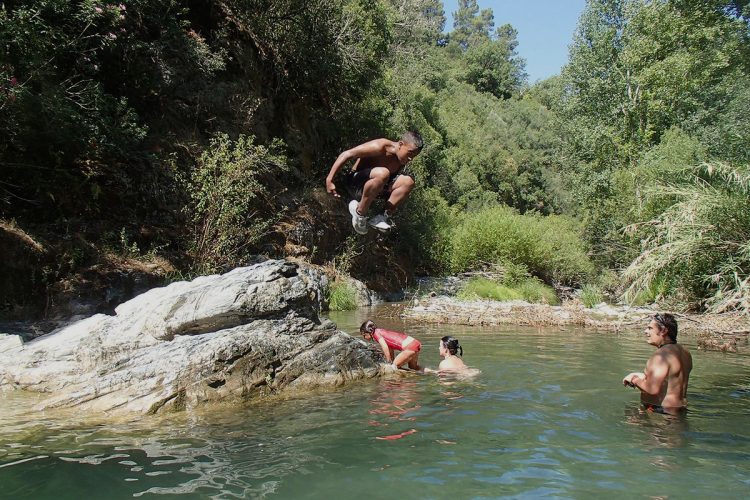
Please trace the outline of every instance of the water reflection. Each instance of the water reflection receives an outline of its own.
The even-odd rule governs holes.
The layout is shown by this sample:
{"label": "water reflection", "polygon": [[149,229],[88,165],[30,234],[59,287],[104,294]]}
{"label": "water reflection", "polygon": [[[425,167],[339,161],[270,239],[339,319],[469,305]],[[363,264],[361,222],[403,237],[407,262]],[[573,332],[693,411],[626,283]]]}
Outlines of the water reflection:
{"label": "water reflection", "polygon": [[[643,431],[650,439],[648,444],[666,448],[685,448],[688,443],[687,438],[690,428],[687,411],[675,415],[658,413],[646,409],[641,405],[628,404],[625,408],[624,414],[627,423]],[[662,462],[653,465],[665,466]]]}
{"label": "water reflection", "polygon": [[368,422],[370,426],[382,428],[385,433],[375,436],[375,439],[390,441],[400,439],[418,432],[412,425],[404,429],[402,422],[415,422],[418,418],[413,414],[422,408],[419,402],[419,392],[416,380],[400,379],[398,380],[384,380],[378,386],[378,390],[369,402],[370,406],[368,413],[371,417]]}

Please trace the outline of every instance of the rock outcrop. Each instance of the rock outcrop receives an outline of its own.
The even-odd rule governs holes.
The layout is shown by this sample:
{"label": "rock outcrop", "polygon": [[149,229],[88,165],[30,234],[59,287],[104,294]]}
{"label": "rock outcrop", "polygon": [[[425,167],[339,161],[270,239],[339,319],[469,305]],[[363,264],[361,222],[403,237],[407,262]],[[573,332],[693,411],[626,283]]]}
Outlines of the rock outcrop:
{"label": "rock outcrop", "polygon": [[375,376],[379,373],[378,354],[362,341],[337,330],[333,323],[318,317],[319,305],[327,278],[319,271],[284,260],[271,260],[250,267],[238,268],[226,274],[200,277],[190,282],[177,282],[165,287],[153,289],[117,307],[115,316],[95,315],[25,344],[6,337],[0,350],[0,390],[19,389],[47,394],[40,407],[76,407],[97,412],[118,413],[134,412],[151,413],[194,407],[204,403],[326,385],[337,385],[353,379]]}

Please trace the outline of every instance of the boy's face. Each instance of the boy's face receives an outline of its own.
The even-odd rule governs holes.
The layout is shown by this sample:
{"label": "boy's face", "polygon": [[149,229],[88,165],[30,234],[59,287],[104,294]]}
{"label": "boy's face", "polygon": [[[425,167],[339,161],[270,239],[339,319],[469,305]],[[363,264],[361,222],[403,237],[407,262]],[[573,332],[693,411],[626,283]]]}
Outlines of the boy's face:
{"label": "boy's face", "polygon": [[415,145],[407,142],[399,141],[399,146],[396,153],[397,156],[401,165],[406,165],[416,157],[420,152],[419,148]]}

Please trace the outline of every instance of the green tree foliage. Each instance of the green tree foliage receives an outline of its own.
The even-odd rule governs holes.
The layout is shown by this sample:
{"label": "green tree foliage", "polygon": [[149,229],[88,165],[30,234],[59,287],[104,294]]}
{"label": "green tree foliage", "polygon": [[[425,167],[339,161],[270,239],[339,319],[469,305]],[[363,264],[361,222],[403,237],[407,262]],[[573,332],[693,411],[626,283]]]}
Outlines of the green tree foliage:
{"label": "green tree foliage", "polygon": [[68,216],[86,210],[104,213],[132,213],[130,207],[146,207],[153,202],[151,186],[172,174],[159,153],[177,142],[191,144],[178,150],[181,165],[215,131],[234,133],[250,126],[262,142],[283,136],[300,156],[312,157],[327,144],[303,139],[332,125],[335,112],[345,131],[380,75],[391,38],[386,6],[376,0],[272,0],[196,2],[185,3],[174,0],[129,0],[121,4],[54,0],[4,2],[0,9],[0,159],[4,172],[6,200],[15,195],[17,203],[3,205],[4,214],[15,216],[34,208],[41,219],[53,210]]}
{"label": "green tree foliage", "polygon": [[453,15],[453,26],[454,30],[451,34],[451,41],[456,43],[464,49],[476,44],[489,40],[491,34],[494,27],[494,14],[492,9],[484,9],[480,10],[477,0],[459,0],[458,5],[458,9]]}
{"label": "green tree foliage", "polygon": [[694,137],[701,138],[714,156],[731,160],[743,159],[742,141],[746,131],[745,113],[749,48],[747,20],[740,15],[747,2],[689,1],[590,0],[579,22],[568,64],[563,71],[563,93],[551,95],[565,145],[570,186],[578,204],[577,212],[585,219],[589,239],[602,262],[615,266],[626,265],[638,249],[637,241],[621,237],[624,211],[639,209],[638,198],[631,198],[635,206],[623,201],[634,191],[623,190],[623,180],[636,175],[637,166],[647,150],[659,144],[671,127],[680,126]]}
{"label": "green tree foliage", "polygon": [[437,44],[444,38],[443,32],[446,21],[445,14],[442,2],[438,0],[390,0],[389,2],[394,12],[393,31],[393,44],[390,51],[391,55],[402,55],[402,53],[412,54],[416,51],[423,52],[428,48]]}
{"label": "green tree foliage", "polygon": [[498,29],[499,36],[494,40],[486,40],[471,46],[465,54],[467,68],[466,81],[470,83],[480,92],[489,92],[497,97],[506,99],[518,93],[527,76],[523,69],[525,62],[518,57],[516,52],[517,42],[517,32],[511,25],[507,24]]}
{"label": "green tree foliage", "polygon": [[547,189],[547,176],[551,174],[555,151],[559,144],[559,139],[550,125],[550,114],[544,107],[529,99],[499,100],[489,95],[475,92],[470,86],[457,83],[441,94],[438,110],[441,128],[445,131],[444,163],[441,169],[435,173],[435,181],[448,201],[463,208],[478,209],[490,204],[501,203],[514,207],[523,212],[534,210],[546,213],[554,211],[551,197]]}

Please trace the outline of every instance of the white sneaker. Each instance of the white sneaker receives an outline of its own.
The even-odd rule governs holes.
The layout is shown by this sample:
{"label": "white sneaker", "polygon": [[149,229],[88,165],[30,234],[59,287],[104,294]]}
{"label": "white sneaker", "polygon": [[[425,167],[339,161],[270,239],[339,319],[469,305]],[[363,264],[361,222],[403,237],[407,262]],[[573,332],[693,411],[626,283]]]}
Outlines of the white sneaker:
{"label": "white sneaker", "polygon": [[368,232],[368,227],[367,225],[368,221],[367,217],[361,215],[357,212],[357,208],[359,203],[356,199],[349,202],[349,211],[352,216],[352,224],[356,233],[364,235]]}
{"label": "white sneaker", "polygon": [[374,228],[381,232],[387,232],[391,230],[394,225],[391,219],[387,214],[383,213],[384,214],[379,214],[369,219],[368,224]]}

